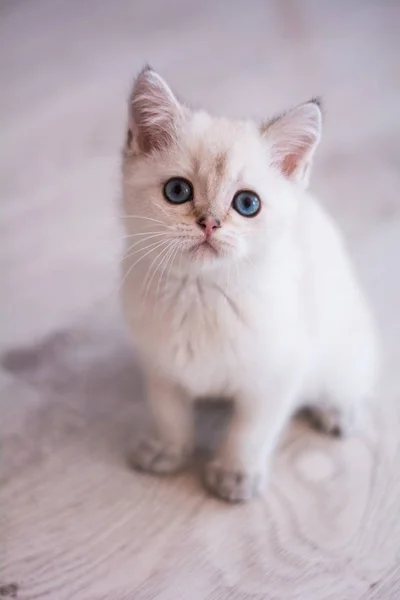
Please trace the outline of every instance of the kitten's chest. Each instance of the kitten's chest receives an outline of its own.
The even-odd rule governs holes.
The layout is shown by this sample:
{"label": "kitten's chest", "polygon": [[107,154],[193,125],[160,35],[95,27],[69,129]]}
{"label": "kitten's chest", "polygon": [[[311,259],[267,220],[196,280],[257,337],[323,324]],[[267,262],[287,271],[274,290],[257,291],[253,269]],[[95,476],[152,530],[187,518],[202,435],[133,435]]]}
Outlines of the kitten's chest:
{"label": "kitten's chest", "polygon": [[196,395],[211,395],[233,390],[244,369],[249,374],[252,370],[274,368],[274,364],[284,364],[293,353],[292,346],[300,343],[301,335],[294,287],[286,287],[282,290],[274,285],[265,286],[261,277],[255,282],[241,282],[240,288],[228,290],[214,283],[204,284],[198,281],[170,285],[164,293],[149,296],[144,304],[137,294],[138,287],[132,288],[125,300],[126,313],[133,335],[146,362],[152,367],[156,367],[178,380]]}
{"label": "kitten's chest", "polygon": [[157,319],[153,321],[156,330],[170,348],[172,353],[177,356],[181,353],[189,357],[202,356],[211,350],[215,352],[216,348],[223,350],[233,349],[236,340],[246,332],[251,325],[247,312],[245,303],[236,299],[217,286],[207,286],[197,283],[188,283],[176,292],[172,290],[163,297],[157,304]]}
{"label": "kitten's chest", "polygon": [[226,387],[233,364],[239,360],[239,354],[251,341],[254,346],[255,334],[251,317],[255,310],[249,310],[249,299],[237,298],[215,285],[205,285],[200,282],[190,282],[172,287],[168,291],[156,298],[152,297],[139,310],[135,310],[135,321],[132,325],[137,339],[148,360],[181,379],[185,379],[189,388],[195,380],[197,389],[203,380],[206,387],[216,391]]}

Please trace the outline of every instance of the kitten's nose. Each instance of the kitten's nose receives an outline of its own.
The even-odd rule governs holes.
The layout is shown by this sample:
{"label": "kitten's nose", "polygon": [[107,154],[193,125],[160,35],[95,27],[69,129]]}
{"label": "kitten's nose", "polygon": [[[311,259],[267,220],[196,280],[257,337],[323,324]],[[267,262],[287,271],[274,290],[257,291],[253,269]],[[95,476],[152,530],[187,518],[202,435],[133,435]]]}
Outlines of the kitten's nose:
{"label": "kitten's nose", "polygon": [[209,217],[204,217],[200,218],[197,220],[197,224],[202,228],[206,236],[208,237],[212,234],[214,230],[221,227],[221,221],[218,219],[211,217],[207,216]]}

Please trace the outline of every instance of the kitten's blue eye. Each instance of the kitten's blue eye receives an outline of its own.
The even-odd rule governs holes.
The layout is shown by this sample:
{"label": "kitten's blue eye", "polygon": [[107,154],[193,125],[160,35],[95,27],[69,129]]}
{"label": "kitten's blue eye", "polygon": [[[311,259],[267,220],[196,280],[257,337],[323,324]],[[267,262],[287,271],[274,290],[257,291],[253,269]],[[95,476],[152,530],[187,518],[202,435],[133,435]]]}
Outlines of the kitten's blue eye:
{"label": "kitten's blue eye", "polygon": [[261,202],[257,195],[250,191],[239,191],[234,197],[232,203],[233,208],[241,215],[245,217],[252,217],[256,216],[259,212],[261,208]]}
{"label": "kitten's blue eye", "polygon": [[181,204],[185,203],[189,201],[193,198],[193,188],[190,182],[183,178],[173,178],[168,180],[164,186],[163,193],[166,200],[174,204]]}

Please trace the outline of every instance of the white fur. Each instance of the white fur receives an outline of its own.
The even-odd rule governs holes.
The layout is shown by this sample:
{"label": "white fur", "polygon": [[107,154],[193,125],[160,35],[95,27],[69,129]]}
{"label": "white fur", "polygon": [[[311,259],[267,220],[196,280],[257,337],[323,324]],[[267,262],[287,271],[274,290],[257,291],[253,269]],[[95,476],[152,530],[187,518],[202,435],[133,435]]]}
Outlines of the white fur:
{"label": "white fur", "polygon": [[[222,396],[235,401],[234,419],[218,454],[206,468],[206,485],[215,493],[228,500],[246,500],[260,491],[265,484],[269,458],[286,423],[297,409],[306,404],[314,407],[316,416],[326,429],[345,428],[358,417],[376,382],[377,358],[374,330],[369,311],[354,275],[339,231],[329,216],[303,188],[304,180],[284,176],[275,165],[276,143],[285,148],[285,136],[302,136],[301,118],[293,131],[286,122],[280,132],[277,122],[261,131],[253,122],[233,122],[186,110],[185,118],[173,123],[175,142],[148,154],[126,148],[124,163],[125,226],[129,237],[124,265],[123,302],[127,323],[141,356],[148,380],[148,401],[153,411],[156,433],[140,443],[135,456],[137,467],[155,472],[169,472],[180,468],[191,452],[193,440],[192,403],[195,398]],[[162,191],[165,180],[176,175],[191,180],[195,191],[195,202],[177,206],[165,202]],[[217,255],[207,251],[189,252],[189,248],[202,240],[203,233],[196,224],[193,211],[210,213],[224,222],[213,237]],[[250,220],[231,209],[232,196],[240,189],[252,189],[262,198],[262,212]],[[314,119],[315,135],[302,137],[311,140],[307,148],[302,141],[296,173],[306,172],[319,137],[320,119]],[[226,159],[223,176],[214,173],[213,168],[221,153]],[[309,131],[310,111],[305,111],[304,129]],[[167,90],[166,101],[172,102]]]}

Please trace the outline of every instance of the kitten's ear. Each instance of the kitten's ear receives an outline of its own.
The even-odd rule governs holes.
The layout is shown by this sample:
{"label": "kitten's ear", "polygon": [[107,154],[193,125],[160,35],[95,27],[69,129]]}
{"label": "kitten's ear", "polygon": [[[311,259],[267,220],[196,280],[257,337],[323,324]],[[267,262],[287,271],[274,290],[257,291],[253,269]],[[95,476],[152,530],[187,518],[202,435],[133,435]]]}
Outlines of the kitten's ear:
{"label": "kitten's ear", "polygon": [[176,123],[182,113],[182,107],[165,81],[154,71],[150,67],[146,66],[139,75],[134,84],[129,103],[129,128],[127,140],[128,147],[134,151],[148,153],[157,149],[162,149],[170,145],[174,138]]}
{"label": "kitten's ear", "polygon": [[271,143],[273,164],[279,168],[284,175],[297,182],[305,188],[308,184],[311,165],[314,153],[320,140],[322,123],[321,100],[315,99],[299,106],[279,117],[262,126],[262,135]]}

